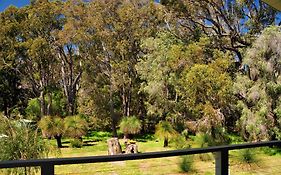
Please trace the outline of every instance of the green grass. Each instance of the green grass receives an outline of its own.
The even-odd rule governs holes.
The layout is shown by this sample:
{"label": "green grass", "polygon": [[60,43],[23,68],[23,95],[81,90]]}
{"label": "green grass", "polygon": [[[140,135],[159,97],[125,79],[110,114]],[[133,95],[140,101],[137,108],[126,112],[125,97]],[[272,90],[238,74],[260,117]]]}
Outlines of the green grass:
{"label": "green grass", "polygon": [[[195,155],[193,158],[194,162],[192,172],[188,173],[182,172],[179,166],[182,157],[175,157],[127,161],[103,163],[71,165],[55,166],[55,173],[58,175],[109,175],[133,175],[182,175],[187,174],[210,175],[214,175],[215,167],[214,156],[210,152],[210,159],[202,161],[199,155]],[[280,169],[281,156],[277,153],[273,156],[268,155],[272,152],[269,148],[260,148],[254,150],[256,157],[259,160],[251,163],[245,163],[241,162],[241,154],[238,150],[230,151],[230,170],[231,174],[238,175],[269,174],[274,175],[279,175],[281,170]],[[96,135],[83,138],[83,141],[87,142],[89,146],[84,146],[81,148],[75,148],[67,147],[60,149],[59,154],[58,151],[53,151],[50,157],[79,157],[88,156],[107,155],[107,145],[106,140],[107,136],[104,136],[100,141],[95,141],[91,140],[96,137]],[[166,148],[163,147],[163,141],[157,141],[153,138],[147,139],[143,143],[143,137],[141,142],[137,142],[139,151],[143,152],[162,151],[175,149],[170,147]],[[63,139],[63,146],[69,146],[71,139]],[[120,138],[120,142],[123,150],[124,150],[124,141]],[[49,140],[50,143],[55,146],[56,142],[53,140]],[[195,145],[192,141],[188,142],[194,147]],[[274,152],[277,152],[275,148]]]}
{"label": "green grass", "polygon": [[[177,157],[162,158],[142,160],[128,161],[104,163],[74,165],[56,166],[56,174],[63,175],[89,175],[96,174],[100,175],[107,174],[130,175],[132,174],[137,175],[164,175],[168,174],[173,175],[194,174],[205,175],[214,175],[215,163],[213,158],[207,161],[202,161],[198,155],[194,157],[193,171],[190,173],[185,173],[180,170],[179,165],[181,158]],[[264,153],[264,151],[260,149],[256,149],[255,151],[258,162],[250,163],[243,163],[240,158],[239,151],[230,151],[230,170],[231,174],[244,175],[248,175],[269,173],[272,175],[280,175],[280,170],[278,167],[281,160],[281,156],[270,156]],[[93,156],[98,155],[107,155],[107,145],[106,141],[95,142],[92,146],[85,146],[80,149],[76,148],[65,148],[61,149],[61,157]],[[155,140],[149,140],[146,142],[138,142],[138,147],[140,152],[162,151],[174,149],[172,148],[163,148],[163,141],[156,142]],[[121,138],[120,142],[122,146],[124,150],[123,140]]]}

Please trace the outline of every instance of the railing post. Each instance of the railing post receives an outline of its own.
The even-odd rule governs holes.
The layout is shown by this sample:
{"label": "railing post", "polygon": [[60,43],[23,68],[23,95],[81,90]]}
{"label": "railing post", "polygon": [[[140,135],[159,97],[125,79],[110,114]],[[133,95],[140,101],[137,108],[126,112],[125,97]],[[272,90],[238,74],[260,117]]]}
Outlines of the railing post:
{"label": "railing post", "polygon": [[229,154],[227,149],[224,149],[219,152],[216,152],[215,155],[215,175],[229,175]]}
{"label": "railing post", "polygon": [[41,167],[41,175],[54,175],[54,165],[52,164],[42,164]]}

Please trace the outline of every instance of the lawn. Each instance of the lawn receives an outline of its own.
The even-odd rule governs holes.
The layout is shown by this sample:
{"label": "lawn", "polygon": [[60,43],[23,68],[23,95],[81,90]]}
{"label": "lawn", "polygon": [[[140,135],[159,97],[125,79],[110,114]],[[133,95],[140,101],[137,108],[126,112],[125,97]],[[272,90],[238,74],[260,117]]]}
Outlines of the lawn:
{"label": "lawn", "polygon": [[[55,171],[57,175],[91,175],[96,174],[101,175],[105,174],[116,175],[164,175],[168,174],[171,175],[192,174],[213,175],[215,166],[214,159],[212,154],[196,155],[193,158],[194,162],[192,171],[188,173],[183,173],[179,167],[181,161],[181,157],[175,157],[151,159],[105,163],[87,164],[73,165],[55,166]],[[251,164],[241,161],[241,153],[238,151],[230,151],[230,170],[231,174],[243,175],[262,174],[262,175],[267,174],[275,175],[280,174],[280,167],[281,157],[279,154],[272,156],[266,155],[264,149],[256,149],[250,151],[255,155]],[[87,146],[80,148],[62,148],[59,154],[55,152],[50,157],[79,157],[84,156],[107,155],[107,146],[106,139],[104,138],[96,142],[91,142],[92,138],[86,138]],[[175,149],[171,147],[165,148],[163,146],[163,142],[152,139],[144,142],[137,142],[139,151],[142,152],[146,152],[170,150]],[[69,146],[69,140],[64,140],[64,145]],[[124,150],[123,141],[121,138],[120,142]],[[267,152],[273,151],[269,149],[266,149]],[[51,141],[53,145],[55,143]]]}
{"label": "lawn", "polygon": [[[192,159],[193,161],[192,170],[187,173],[182,172],[180,166],[179,166],[182,160],[182,157],[174,157],[140,160],[113,162],[106,163],[84,164],[67,165],[59,166],[55,166],[55,174],[58,175],[182,175],[187,174],[210,175],[214,175],[215,167],[214,156],[210,152],[209,154],[199,155],[194,155]],[[273,175],[277,175],[281,174],[281,157],[280,150],[277,149],[261,148],[252,149],[248,152],[239,150],[230,151],[229,156],[230,169],[231,175],[253,175],[255,174],[264,175],[268,174]],[[64,148],[58,149],[54,148],[49,156],[50,157],[79,157],[88,156],[107,155],[107,143],[106,141],[109,136],[106,135],[102,136],[90,136],[83,138],[85,145],[81,148],[71,148],[70,145],[71,140],[67,139],[63,139],[63,144]],[[137,143],[139,152],[145,152],[162,151],[175,149],[175,145],[170,144],[170,147],[164,148],[163,145],[163,141],[159,141],[151,137],[152,138],[138,139]],[[54,147],[56,146],[55,140],[46,140]],[[196,147],[196,143],[190,140],[187,144],[192,145],[192,147]],[[124,140],[120,138],[120,142],[123,150],[124,150]],[[250,163],[244,163],[246,162],[252,162]]]}

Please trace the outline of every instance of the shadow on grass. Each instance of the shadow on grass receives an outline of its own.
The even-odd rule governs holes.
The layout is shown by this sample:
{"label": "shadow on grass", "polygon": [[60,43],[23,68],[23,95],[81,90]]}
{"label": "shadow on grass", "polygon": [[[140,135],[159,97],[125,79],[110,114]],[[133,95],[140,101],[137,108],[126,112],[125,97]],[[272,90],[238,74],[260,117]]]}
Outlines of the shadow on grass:
{"label": "shadow on grass", "polygon": [[89,141],[84,141],[83,144],[83,146],[93,146],[98,144],[94,141],[88,140]]}
{"label": "shadow on grass", "polygon": [[[96,141],[94,140],[85,140],[87,141],[83,141],[83,146],[93,146],[98,145]],[[64,141],[62,142],[63,146],[60,148],[71,148],[70,143],[71,145],[71,141]]]}

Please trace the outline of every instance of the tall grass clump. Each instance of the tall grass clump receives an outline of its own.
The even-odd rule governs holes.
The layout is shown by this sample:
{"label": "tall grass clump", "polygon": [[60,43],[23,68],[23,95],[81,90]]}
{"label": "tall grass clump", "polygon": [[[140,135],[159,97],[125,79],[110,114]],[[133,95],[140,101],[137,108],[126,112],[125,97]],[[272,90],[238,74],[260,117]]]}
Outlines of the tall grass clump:
{"label": "tall grass clump", "polygon": [[193,156],[189,155],[185,155],[187,156],[182,156],[181,159],[181,161],[179,165],[181,171],[184,172],[191,172],[193,169],[194,163]]}
{"label": "tall grass clump", "polygon": [[255,150],[253,149],[243,149],[239,151],[238,154],[238,158],[241,163],[251,164],[253,163],[257,163],[258,161],[257,157],[256,156]]}
{"label": "tall grass clump", "polygon": [[[0,141],[0,160],[23,160],[34,159],[47,158],[49,151],[49,147],[43,140],[38,133],[37,129],[33,129],[27,124],[21,123],[15,120],[11,120],[0,114],[0,132],[1,136]],[[32,175],[37,172],[37,168],[32,168],[26,167],[28,168],[20,168],[8,169],[2,173],[7,174],[20,175],[25,174]]]}

